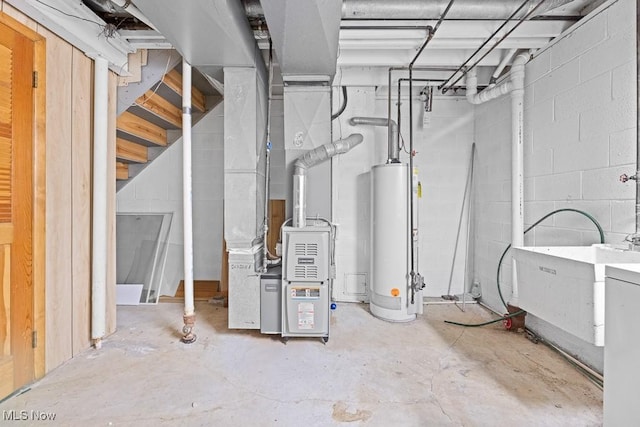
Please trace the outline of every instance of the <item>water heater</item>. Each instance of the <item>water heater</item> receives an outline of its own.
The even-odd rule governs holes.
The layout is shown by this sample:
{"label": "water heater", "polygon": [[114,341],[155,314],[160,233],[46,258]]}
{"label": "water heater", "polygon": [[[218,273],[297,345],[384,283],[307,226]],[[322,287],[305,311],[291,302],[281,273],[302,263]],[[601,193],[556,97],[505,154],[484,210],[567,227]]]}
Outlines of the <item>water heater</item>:
{"label": "water heater", "polygon": [[401,163],[390,163],[374,166],[371,171],[372,195],[370,290],[370,310],[373,315],[386,321],[403,322],[414,320],[417,313],[422,313],[422,292],[416,292],[413,303],[411,302],[410,257],[411,247],[409,237],[409,197],[413,197],[409,183],[409,166]]}

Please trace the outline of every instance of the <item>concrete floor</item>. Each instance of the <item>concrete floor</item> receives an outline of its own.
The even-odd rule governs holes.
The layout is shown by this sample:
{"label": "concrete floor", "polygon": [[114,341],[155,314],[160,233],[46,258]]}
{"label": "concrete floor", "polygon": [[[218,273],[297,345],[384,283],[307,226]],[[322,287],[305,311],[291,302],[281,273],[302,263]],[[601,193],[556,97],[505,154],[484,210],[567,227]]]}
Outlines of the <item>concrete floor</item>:
{"label": "concrete floor", "polygon": [[118,332],[105,341],[102,351],[88,350],[34,384],[28,392],[0,403],[0,411],[15,410],[55,412],[56,424],[72,426],[170,425],[191,426],[316,426],[339,425],[398,426],[492,426],[516,423],[520,426],[585,426],[602,424],[602,391],[546,346],[529,342],[523,335],[503,331],[500,323],[485,328],[464,328],[443,324],[442,319],[475,322],[491,319],[490,313],[476,305],[468,306],[465,314],[453,305],[429,305],[421,319],[409,324],[390,324],[371,317],[366,305],[340,304],[333,314],[331,338],[325,347],[319,339],[292,339],[285,345],[275,338],[252,331],[227,331],[227,310],[215,304],[201,303],[196,306],[198,342],[189,346],[179,342],[182,305],[174,304],[140,307],[121,307],[118,311]]}

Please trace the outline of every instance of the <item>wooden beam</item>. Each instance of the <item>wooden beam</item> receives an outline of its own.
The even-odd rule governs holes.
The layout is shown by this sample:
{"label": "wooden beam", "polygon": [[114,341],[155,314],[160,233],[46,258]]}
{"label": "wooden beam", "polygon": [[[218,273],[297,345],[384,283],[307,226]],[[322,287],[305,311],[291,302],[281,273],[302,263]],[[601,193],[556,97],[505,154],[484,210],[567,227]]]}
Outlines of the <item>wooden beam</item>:
{"label": "wooden beam", "polygon": [[135,115],[127,111],[126,111],[118,117],[116,122],[117,130],[142,139],[158,146],[167,146],[167,139],[166,130]]}
{"label": "wooden beam", "polygon": [[[165,75],[163,79],[163,83],[170,88],[179,95],[182,96],[182,76],[178,71],[174,69]],[[206,107],[206,103],[205,96],[202,92],[195,87],[192,87],[192,107],[200,111],[201,112],[205,112]]]}
{"label": "wooden beam", "polygon": [[146,163],[148,160],[148,147],[120,138],[116,138],[116,158],[121,161],[139,163]]}
{"label": "wooden beam", "polygon": [[172,124],[178,128],[182,128],[182,112],[180,107],[174,105],[170,102],[162,97],[156,92],[150,90],[138,98],[135,102],[138,106],[155,115],[167,122]]}
{"label": "wooden beam", "polygon": [[119,180],[127,180],[129,177],[128,166],[129,165],[124,163],[118,162],[116,162],[116,179]]}

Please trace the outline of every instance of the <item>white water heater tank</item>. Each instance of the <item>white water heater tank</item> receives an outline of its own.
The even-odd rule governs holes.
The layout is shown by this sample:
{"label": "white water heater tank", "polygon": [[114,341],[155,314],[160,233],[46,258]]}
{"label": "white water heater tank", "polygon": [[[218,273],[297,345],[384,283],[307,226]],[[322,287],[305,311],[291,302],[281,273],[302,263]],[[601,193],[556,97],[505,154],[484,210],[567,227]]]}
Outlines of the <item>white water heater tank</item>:
{"label": "white water heater tank", "polygon": [[[373,166],[371,174],[372,188],[371,251],[370,282],[370,310],[373,315],[386,321],[404,322],[414,320],[416,316],[416,305],[411,304],[411,294],[409,272],[410,241],[408,235],[409,219],[408,204],[410,195],[408,186],[409,166],[400,162]],[[420,294],[419,303],[416,295],[415,302],[421,305],[422,299]]]}

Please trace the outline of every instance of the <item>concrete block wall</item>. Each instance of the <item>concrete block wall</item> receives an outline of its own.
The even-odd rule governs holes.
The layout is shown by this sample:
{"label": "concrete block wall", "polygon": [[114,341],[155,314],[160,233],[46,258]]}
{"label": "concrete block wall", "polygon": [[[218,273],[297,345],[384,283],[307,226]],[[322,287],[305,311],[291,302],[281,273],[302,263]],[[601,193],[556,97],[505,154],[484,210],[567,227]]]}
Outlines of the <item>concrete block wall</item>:
{"label": "concrete block wall", "polygon": [[[423,105],[416,95],[414,103],[414,143],[416,152],[415,165],[419,171],[423,197],[419,203],[420,246],[419,259],[420,272],[424,275],[427,284],[426,295],[439,297],[447,292],[470,155],[474,132],[473,108],[464,98],[438,97],[433,102],[430,125],[423,126]],[[356,131],[364,135],[364,142],[352,151],[333,160],[333,221],[338,224],[338,238],[336,243],[337,275],[334,287],[334,295],[339,301],[354,301],[366,299],[362,292],[369,279],[370,235],[370,170],[373,165],[385,163],[387,158],[387,128],[364,126],[349,126],[348,119],[354,116],[387,117],[386,91],[378,93],[374,87],[349,88],[349,102],[343,115],[333,123],[333,138],[338,139]],[[463,289],[466,248],[466,216],[465,212],[450,293],[461,293]],[[408,112],[408,96],[402,96],[403,112],[402,134],[407,147],[409,143]],[[408,163],[408,154],[401,152],[401,160]],[[470,263],[467,268],[472,271]]]}
{"label": "concrete block wall", "polygon": [[[576,208],[592,214],[603,226],[607,243],[623,243],[625,236],[634,231],[634,182],[620,183],[619,176],[624,173],[633,174],[635,170],[636,105],[635,62],[635,1],[621,0],[607,3],[567,32],[546,49],[537,53],[526,66],[525,103],[525,228],[553,209]],[[478,146],[478,169],[476,190],[475,277],[482,283],[483,301],[499,312],[503,309],[496,292],[495,277],[499,256],[510,241],[510,98],[505,97],[476,107],[475,135]],[[539,246],[566,245],[588,245],[598,242],[598,234],[591,222],[574,213],[561,213],[547,220],[525,236],[525,244]],[[528,324],[598,369],[602,370],[602,350],[579,341],[552,326],[529,316]],[[504,262],[501,276],[503,295],[511,295],[511,262]]]}
{"label": "concrete block wall", "polygon": [[[193,169],[193,208],[194,280],[219,280],[221,272],[223,220],[223,104],[221,103],[200,120],[193,128],[192,135]],[[169,240],[169,249],[162,288],[163,292],[171,295],[183,276],[183,236],[182,141],[181,137],[157,158],[117,194],[117,211],[138,213],[173,212],[173,217]]]}

